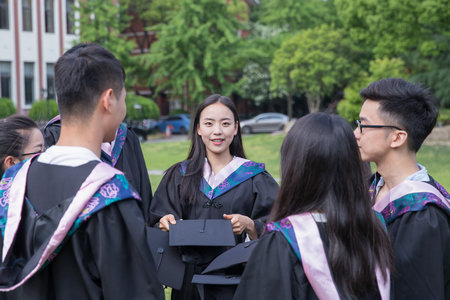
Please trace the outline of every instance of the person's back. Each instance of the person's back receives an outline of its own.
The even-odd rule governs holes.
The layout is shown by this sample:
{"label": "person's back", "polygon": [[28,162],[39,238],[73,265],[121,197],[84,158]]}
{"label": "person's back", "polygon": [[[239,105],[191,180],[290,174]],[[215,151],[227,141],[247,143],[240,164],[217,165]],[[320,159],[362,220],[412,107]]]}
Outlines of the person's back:
{"label": "person's back", "polygon": [[354,132],[359,145],[362,159],[376,163],[377,172],[370,188],[374,202],[374,209],[382,214],[386,222],[393,250],[395,270],[392,277],[393,283],[393,294],[396,299],[450,299],[450,198],[447,191],[429,175],[425,167],[416,162],[416,153],[435,125],[438,113],[432,102],[434,98],[427,90],[401,79],[391,78],[374,82],[361,91],[361,96],[365,100],[361,109],[358,127]]}
{"label": "person's back", "polygon": [[144,218],[137,204],[139,197],[121,172],[99,161],[101,142],[112,140],[119,125],[125,114],[125,91],[123,87],[124,73],[120,64],[111,53],[99,46],[91,44],[75,46],[61,57],[55,66],[55,84],[62,121],[61,136],[57,144],[42,154],[9,168],[3,177],[0,194],[5,201],[0,210],[1,226],[3,238],[2,256],[3,260],[0,273],[0,291],[6,292],[2,297],[10,299],[161,299],[165,296],[157,278],[155,268],[147,243]]}
{"label": "person's back", "polygon": [[[149,209],[153,196],[149,177],[139,140],[135,133],[127,127],[125,123],[121,123],[114,140],[110,143],[103,143],[101,155],[100,159],[117,169],[122,171],[132,186],[136,189],[142,200],[142,209],[146,222],[148,222]],[[45,147],[47,148],[56,144],[59,138],[61,127],[60,114],[47,123],[41,130],[45,141]]]}
{"label": "person's back", "polygon": [[370,207],[369,198],[364,177],[365,169],[359,158],[358,149],[349,124],[341,117],[319,113],[314,113],[299,119],[289,131],[281,147],[281,162],[282,182],[266,230],[253,251],[235,295],[234,299],[390,299],[390,279],[391,255],[388,237],[380,221]]}

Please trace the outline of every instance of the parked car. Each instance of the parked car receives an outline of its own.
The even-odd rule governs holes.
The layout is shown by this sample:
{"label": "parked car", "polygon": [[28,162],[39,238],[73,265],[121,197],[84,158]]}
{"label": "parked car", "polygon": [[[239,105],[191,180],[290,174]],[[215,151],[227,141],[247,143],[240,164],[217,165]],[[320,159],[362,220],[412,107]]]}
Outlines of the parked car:
{"label": "parked car", "polygon": [[133,121],[129,123],[128,122],[128,127],[137,135],[140,141],[146,141],[147,139],[147,135],[154,131],[155,130],[155,126],[157,121],[153,119],[144,119],[146,120],[138,121]]}
{"label": "parked car", "polygon": [[251,119],[243,121],[240,124],[242,133],[246,134],[262,132],[272,132],[282,130],[284,129],[284,127],[289,120],[288,116],[278,113],[264,113],[256,116]]}
{"label": "parked car", "polygon": [[156,128],[163,132],[165,131],[167,126],[171,125],[172,126],[171,130],[173,134],[174,133],[186,134],[189,132],[190,124],[190,119],[189,115],[185,114],[176,114],[163,119],[160,119],[155,125]]}

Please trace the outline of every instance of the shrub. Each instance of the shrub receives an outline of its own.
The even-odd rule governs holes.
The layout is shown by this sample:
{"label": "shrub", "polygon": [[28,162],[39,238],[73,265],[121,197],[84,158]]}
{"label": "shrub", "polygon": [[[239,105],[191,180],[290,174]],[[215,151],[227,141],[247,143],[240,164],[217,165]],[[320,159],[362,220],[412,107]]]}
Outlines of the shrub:
{"label": "shrub", "polygon": [[11,99],[7,98],[0,98],[0,119],[5,118],[11,115],[16,113],[16,109]]}
{"label": "shrub", "polygon": [[58,115],[59,113],[56,101],[52,99],[48,100],[43,99],[33,103],[31,108],[29,112],[29,117],[36,121],[46,121],[51,119]]}
{"label": "shrub", "polygon": [[160,114],[159,108],[157,104],[151,99],[145,97],[134,95],[127,95],[126,101],[127,111],[126,120],[131,121],[149,119],[158,119]]}
{"label": "shrub", "polygon": [[175,109],[171,111],[170,112],[169,114],[170,116],[178,114],[190,114],[187,111],[181,108],[177,108],[179,109]]}
{"label": "shrub", "polygon": [[439,125],[450,125],[450,109],[441,109],[440,108],[439,113],[438,121],[437,121]]}

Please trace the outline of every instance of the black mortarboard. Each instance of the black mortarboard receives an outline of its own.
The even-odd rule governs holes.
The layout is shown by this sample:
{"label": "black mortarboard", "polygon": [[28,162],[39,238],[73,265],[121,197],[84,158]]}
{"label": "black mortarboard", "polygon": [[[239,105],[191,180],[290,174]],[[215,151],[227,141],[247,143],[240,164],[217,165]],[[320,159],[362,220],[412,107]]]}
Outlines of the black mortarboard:
{"label": "black mortarboard", "polygon": [[169,242],[170,246],[234,246],[236,243],[232,227],[231,221],[224,219],[200,219],[196,220],[177,220],[175,224],[170,224],[169,237]]}
{"label": "black mortarboard", "polygon": [[241,275],[243,271],[243,263],[247,262],[258,240],[238,244],[216,257],[201,274],[193,275],[192,283],[196,284],[200,295],[201,299],[205,299],[205,291],[210,295],[215,295],[216,294],[231,299],[240,280]]}
{"label": "black mortarboard", "polygon": [[185,265],[182,261],[176,247],[169,246],[169,233],[156,228],[147,227],[147,239],[155,264],[158,278],[160,283],[171,287],[175,289],[180,289],[182,286],[185,269]]}

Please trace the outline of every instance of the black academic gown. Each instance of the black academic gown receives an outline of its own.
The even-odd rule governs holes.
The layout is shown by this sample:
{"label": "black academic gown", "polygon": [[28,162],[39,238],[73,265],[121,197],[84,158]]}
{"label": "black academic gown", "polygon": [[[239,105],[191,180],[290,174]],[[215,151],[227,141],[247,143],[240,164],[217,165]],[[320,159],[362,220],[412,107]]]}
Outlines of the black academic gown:
{"label": "black academic gown", "polygon": [[[271,300],[275,299],[280,300],[316,300],[318,299],[305,274],[302,263],[296,255],[288,241],[280,231],[271,231],[273,232],[264,233],[256,245],[246,266],[237,289],[232,300],[258,299],[259,300]],[[325,254],[328,250],[328,243],[325,237],[325,228],[323,223],[317,222],[320,235],[324,244]],[[378,291],[369,296],[361,299],[369,300],[381,299]]]}
{"label": "black academic gown", "polygon": [[[139,194],[142,200],[142,209],[144,214],[144,218],[148,221],[149,210],[152,197],[152,191],[147,169],[138,137],[136,135],[130,128],[128,128],[126,138],[120,155],[114,167],[124,173],[127,179]],[[59,139],[61,124],[59,120],[57,120],[41,129],[44,137],[46,147],[49,147],[55,144]]]}
{"label": "black academic gown", "polygon": [[450,217],[441,209],[433,205],[430,205],[423,210],[415,212],[409,212],[397,218],[387,226],[393,250],[394,262],[394,272],[392,276],[392,287],[395,299],[450,299]]}
{"label": "black academic gown", "polygon": [[[13,291],[0,294],[0,299],[40,299],[44,300],[81,299],[164,299],[163,290],[157,279],[155,268],[146,240],[144,219],[135,199],[129,199],[113,203],[92,215],[69,239],[63,246],[60,253],[43,269]],[[47,219],[46,214],[50,215],[53,208],[74,195],[97,162],[91,162],[78,167],[57,166],[40,163],[35,160],[31,165],[27,178],[26,195],[34,209],[41,214],[41,222],[52,222],[51,218]],[[31,212],[30,206],[25,204],[23,207],[21,224],[11,252],[16,253],[16,257],[31,257],[47,233],[35,230],[36,223],[24,217]]]}
{"label": "black academic gown", "polygon": [[[248,179],[221,195],[214,199],[214,202],[221,205],[203,207],[209,199],[201,192],[201,199],[194,205],[188,205],[181,202],[179,193],[182,176],[181,172],[175,171],[171,180],[164,176],[154,195],[150,210],[150,222],[152,226],[158,223],[161,217],[167,214],[173,214],[176,219],[223,219],[223,214],[241,214],[249,217],[254,221],[256,229],[259,235],[264,229],[265,223],[269,214],[278,190],[278,185],[268,172],[264,171]],[[222,247],[181,247],[180,250],[182,256],[182,260],[186,263],[186,269],[183,286],[180,291],[172,290],[172,299],[200,299],[196,288],[191,282],[194,274],[198,274],[205,269],[209,262],[228,248]],[[245,234],[236,237],[236,242],[241,244],[245,239]]]}

